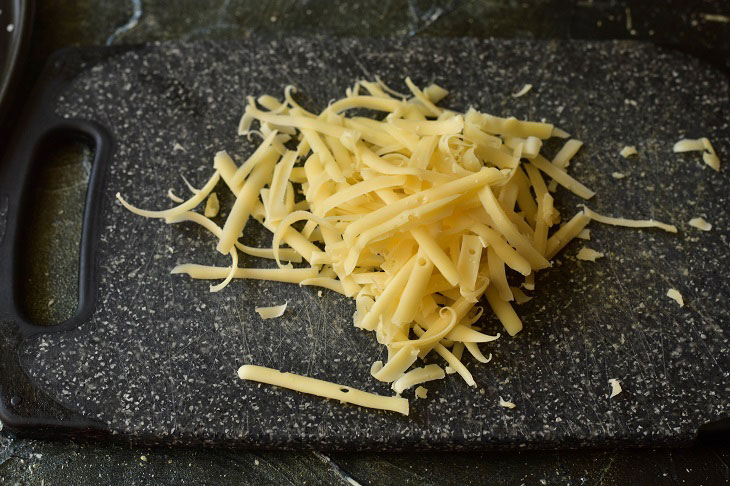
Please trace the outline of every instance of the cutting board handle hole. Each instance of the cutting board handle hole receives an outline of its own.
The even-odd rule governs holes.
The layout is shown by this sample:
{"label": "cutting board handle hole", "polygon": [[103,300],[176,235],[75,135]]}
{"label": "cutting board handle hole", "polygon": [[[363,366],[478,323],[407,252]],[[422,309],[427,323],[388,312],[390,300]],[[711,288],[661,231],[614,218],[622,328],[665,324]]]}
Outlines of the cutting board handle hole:
{"label": "cutting board handle hole", "polygon": [[79,304],[79,297],[81,240],[88,185],[95,154],[95,143],[81,132],[53,131],[41,141],[34,155],[23,201],[20,208],[18,258],[16,269],[16,304],[26,319],[34,324],[48,326],[68,321],[76,312]]}

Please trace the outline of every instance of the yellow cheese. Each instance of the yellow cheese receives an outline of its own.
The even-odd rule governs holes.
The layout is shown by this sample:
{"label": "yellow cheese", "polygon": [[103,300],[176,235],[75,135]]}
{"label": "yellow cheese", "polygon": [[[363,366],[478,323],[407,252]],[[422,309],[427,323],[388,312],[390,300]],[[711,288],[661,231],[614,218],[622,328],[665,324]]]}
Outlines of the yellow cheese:
{"label": "yellow cheese", "polygon": [[512,98],[517,98],[523,96],[529,92],[532,88],[532,84],[526,84],[517,92],[512,94]]}
{"label": "yellow cheese", "polygon": [[622,392],[622,388],[620,384],[619,380],[615,379],[616,378],[612,378],[608,380],[608,382],[611,387],[611,392],[609,398],[612,398],[616,396]]}
{"label": "yellow cheese", "polygon": [[512,307],[508,302],[501,299],[497,289],[493,286],[489,286],[486,291],[485,295],[489,304],[497,317],[503,325],[508,333],[512,336],[516,335],[522,328],[522,323]]}
{"label": "yellow cheese", "polygon": [[510,287],[510,288],[515,299],[515,302],[519,305],[530,301],[534,297],[526,295],[519,287]]}
{"label": "yellow cheese", "polygon": [[548,161],[543,157],[539,155],[530,161],[533,164],[559,184],[584,199],[589,199],[593,197],[595,193],[579,182],[570,176],[562,169],[556,165]]}
{"label": "yellow cheese", "polygon": [[679,291],[673,288],[672,288],[667,291],[667,296],[677,302],[677,303],[680,307],[684,307],[684,302],[683,297]]}
{"label": "yellow cheese", "polygon": [[283,373],[279,370],[253,365],[242,365],[238,371],[238,377],[243,380],[255,381],[314,395],[337,400],[343,403],[349,403],[365,407],[397,412],[405,415],[409,415],[409,405],[407,400],[399,397],[386,397],[366,392],[343,385],[290,373]]}
{"label": "yellow cheese", "polygon": [[499,404],[500,406],[505,408],[512,409],[516,407],[516,406],[513,402],[504,400],[502,397],[499,397]]}
{"label": "yellow cheese", "polygon": [[407,389],[419,384],[438,379],[443,379],[445,376],[444,370],[436,364],[429,364],[424,367],[412,369],[393,382],[392,388],[396,393],[400,394]]}
{"label": "yellow cheese", "polygon": [[492,357],[491,352],[489,357],[485,357],[475,342],[466,342],[463,343],[465,347],[476,360],[482,363],[487,363],[491,361]]}
{"label": "yellow cheese", "polygon": [[256,307],[255,310],[263,319],[268,319],[277,318],[283,315],[287,307],[287,303],[281,305],[264,307]]}
{"label": "yellow cheese", "polygon": [[668,232],[674,233],[678,232],[676,226],[663,223],[653,220],[632,220],[624,218],[609,217],[601,215],[593,211],[586,207],[584,207],[584,214],[591,219],[607,224],[636,228],[645,228],[656,227]]}
{"label": "yellow cheese", "polygon": [[628,145],[623,147],[620,153],[621,157],[628,158],[629,156],[639,154],[634,146],[628,146]]}
{"label": "yellow cheese", "polygon": [[563,146],[557,154],[556,154],[552,160],[552,163],[559,168],[564,169],[568,167],[571,159],[583,145],[582,141],[574,139],[569,139]]}
{"label": "yellow cheese", "polygon": [[164,218],[173,217],[195,208],[208,196],[220,179],[220,173],[216,170],[213,175],[201,190],[188,200],[173,208],[167,210],[157,211],[144,210],[135,207],[130,204],[122,197],[120,193],[116,193],[116,197],[124,207],[135,214],[149,218]]}
{"label": "yellow cheese", "polygon": [[709,166],[716,171],[719,171],[720,167],[720,161],[709,139],[705,138],[695,140],[691,139],[683,139],[677,142],[673,147],[673,152],[699,151],[703,151],[703,161]]}
{"label": "yellow cheese", "polygon": [[604,254],[588,247],[584,247],[579,250],[577,255],[577,259],[587,261],[595,262],[599,258],[603,258]]}
{"label": "yellow cheese", "polygon": [[[289,268],[267,269],[261,268],[236,268],[232,278],[244,279],[267,280],[298,284],[305,280],[317,277],[317,268],[299,268],[297,269]],[[186,274],[195,279],[220,279],[228,277],[230,268],[208,266],[196,264],[182,264],[175,267],[171,270],[171,274]]]}
{"label": "yellow cheese", "polygon": [[[637,221],[601,216],[586,208],[556,230],[561,220],[551,193],[558,183],[586,200],[595,194],[565,171],[583,142],[570,138],[550,162],[541,154],[544,139],[570,136],[552,124],[491,115],[471,108],[462,114],[435,106],[449,92],[435,84],[422,90],[409,79],[404,80],[410,94],[401,94],[379,81],[358,80],[341,100],[334,100],[318,114],[304,109],[293,98],[294,86],[285,87],[283,101],[268,95],[249,97],[238,130],[252,142],[255,134],[262,139],[240,166],[223,150],[213,157],[213,175],[199,191],[187,183],[193,195],[185,201],[167,191],[177,206],[160,212],[137,209],[117,194],[120,203],[134,213],[172,223],[193,222],[202,226],[217,239],[217,250],[231,257],[229,268],[187,263],[172,268],[195,279],[221,279],[210,291],[221,291],[234,279],[261,279],[329,289],[355,299],[354,325],[373,334],[387,350],[387,363],[376,361],[371,368],[373,378],[390,384],[396,392],[457,372],[469,386],[475,386],[474,378],[461,359],[465,349],[480,363],[488,363],[493,357],[479,349],[501,336],[487,334],[475,326],[482,316],[481,298],[487,300],[487,312],[496,317],[511,336],[522,330],[522,322],[510,302],[524,303],[532,298],[508,283],[514,275],[524,276],[524,288],[535,290],[535,271],[551,267],[550,260],[575,237],[588,237],[585,227],[591,220],[637,227],[657,226],[672,232],[677,228],[653,221]],[[238,371],[241,377],[339,400],[408,414],[408,401],[399,397],[380,397],[337,384],[246,364]],[[271,248],[255,248],[244,245],[250,216],[273,234]],[[677,150],[701,150],[706,162],[719,168],[719,161],[708,139],[678,143]],[[239,253],[277,261],[278,268],[238,268]],[[255,308],[266,319],[283,315],[286,305]],[[446,363],[413,368],[415,360],[433,355]],[[220,190],[229,190],[234,198],[230,208],[220,208]],[[603,255],[584,247],[577,258],[594,260]],[[381,111],[381,117],[355,116],[355,110]],[[222,228],[211,220],[222,210],[228,215]],[[691,225],[709,229],[709,223],[693,219]],[[305,263],[299,269],[282,261]],[[425,396],[425,389],[418,387],[415,396]],[[529,84],[515,96],[528,93]],[[552,179],[547,185],[543,173]]]}
{"label": "yellow cheese", "polygon": [[693,218],[689,221],[689,225],[703,231],[710,231],[712,228],[712,224],[708,222],[702,217]]}
{"label": "yellow cheese", "polygon": [[392,319],[394,323],[401,324],[408,324],[414,321],[419,306],[425,294],[426,288],[431,278],[434,266],[424,251],[419,251],[394,313]]}
{"label": "yellow cheese", "polygon": [[236,200],[227,218],[223,228],[223,232],[218,243],[217,248],[219,252],[224,254],[230,251],[234,244],[244,230],[247,220],[253,209],[254,203],[261,190],[270,178],[273,172],[275,164],[274,157],[268,157],[261,161],[252,171],[249,177],[246,179],[237,195]]}

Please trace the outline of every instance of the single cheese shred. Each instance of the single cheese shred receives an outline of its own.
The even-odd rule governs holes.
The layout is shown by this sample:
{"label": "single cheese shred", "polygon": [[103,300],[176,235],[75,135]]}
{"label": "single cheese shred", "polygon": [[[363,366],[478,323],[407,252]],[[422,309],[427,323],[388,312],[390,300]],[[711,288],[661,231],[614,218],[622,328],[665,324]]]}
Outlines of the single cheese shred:
{"label": "single cheese shred", "polygon": [[618,379],[612,378],[608,380],[608,382],[611,387],[611,392],[609,398],[612,398],[616,396],[622,392],[622,388]]}
{"label": "single cheese shred", "polygon": [[337,400],[344,403],[349,403],[365,407],[394,411],[405,415],[409,415],[409,405],[408,400],[402,398],[381,396],[334,383],[291,373],[284,373],[278,370],[254,365],[242,365],[237,372],[240,379],[255,381],[314,395]]}
{"label": "single cheese shred", "polygon": [[532,88],[532,84],[526,84],[517,92],[512,94],[512,97],[517,98],[523,96],[529,92]]}
{"label": "single cheese shred", "polygon": [[[454,375],[473,388],[477,384],[464,358],[465,351],[483,365],[493,358],[479,348],[499,338],[476,327],[483,314],[493,316],[512,337],[524,327],[514,306],[531,300],[520,288],[535,290],[537,272],[551,267],[553,258],[575,238],[590,238],[586,227],[591,221],[642,228],[655,227],[676,233],[676,227],[655,221],[605,217],[586,208],[573,215],[562,215],[556,207],[553,194],[559,185],[587,201],[596,194],[568,173],[569,165],[584,143],[549,123],[497,116],[472,108],[460,113],[437,105],[449,92],[436,84],[422,88],[406,77],[407,92],[401,94],[381,81],[360,80],[318,113],[304,108],[294,100],[295,88],[287,85],[281,100],[269,95],[247,98],[237,132],[258,144],[240,164],[225,151],[215,152],[210,177],[196,188],[185,180],[192,194],[187,200],[169,193],[176,206],[158,211],[137,208],[117,193],[120,204],[139,216],[161,219],[170,224],[195,223],[208,230],[217,252],[230,258],[230,266],[214,266],[204,262],[178,264],[171,271],[195,279],[218,280],[209,290],[217,293],[238,279],[266,280],[299,285],[302,293],[327,290],[350,297],[355,302],[354,326],[373,335],[387,350],[387,360],[374,362],[370,370],[373,379],[389,386],[395,394],[426,395],[420,384]],[[380,396],[330,382],[247,364],[239,369],[239,377],[362,406],[408,414],[408,399]],[[251,218],[273,234],[271,248],[252,248],[239,241],[251,232]],[[552,137],[568,139],[552,160],[542,154],[544,143]],[[283,316],[288,304],[255,308],[264,320]],[[239,267],[239,253],[271,261],[259,268]],[[592,260],[603,255],[585,247],[577,257]],[[220,194],[232,194],[231,207],[222,208]],[[703,139],[698,147],[714,156],[712,147]],[[424,358],[438,362],[422,366],[415,364]],[[500,399],[500,405],[511,409],[516,405]],[[532,86],[527,85],[514,96],[523,96]],[[224,215],[222,226],[212,221]],[[517,277],[523,283],[509,285]]]}
{"label": "single cheese shred", "polygon": [[504,400],[500,395],[499,400],[499,404],[500,406],[505,408],[512,409],[516,408],[516,404],[510,401],[508,401]]}
{"label": "single cheese shred", "polygon": [[684,300],[682,294],[677,290],[673,288],[672,288],[668,290],[666,295],[673,300],[676,301],[679,306],[682,307],[684,306]]}
{"label": "single cheese shred", "polygon": [[674,233],[678,232],[676,226],[652,220],[634,220],[623,218],[603,216],[595,212],[584,206],[584,213],[591,219],[606,224],[636,228],[645,228],[656,227],[668,232]]}
{"label": "single cheese shred", "polygon": [[598,259],[603,257],[604,254],[588,247],[584,247],[579,250],[577,255],[577,259],[584,261],[589,261],[594,262]]}
{"label": "single cheese shred", "polygon": [[620,151],[620,155],[625,158],[628,158],[629,156],[639,154],[634,146],[630,146],[626,145],[628,146],[624,146],[622,150]]}
{"label": "single cheese shred", "polygon": [[269,319],[281,317],[285,312],[287,307],[287,303],[281,305],[266,307],[256,307],[255,310],[263,319]]}
{"label": "single cheese shred", "polygon": [[699,229],[703,231],[710,231],[712,228],[712,224],[708,222],[702,217],[693,218],[689,221],[689,225],[695,228]]}
{"label": "single cheese shred", "polygon": [[212,218],[218,215],[220,207],[219,201],[216,192],[211,193],[206,202],[206,205],[204,211],[204,216],[208,218]]}

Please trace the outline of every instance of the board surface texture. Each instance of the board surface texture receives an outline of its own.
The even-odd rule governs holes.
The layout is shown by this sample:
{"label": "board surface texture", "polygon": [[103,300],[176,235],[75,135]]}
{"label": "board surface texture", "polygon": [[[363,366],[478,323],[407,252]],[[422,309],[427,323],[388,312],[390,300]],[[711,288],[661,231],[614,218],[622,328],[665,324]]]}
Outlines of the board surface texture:
{"label": "board surface texture", "polygon": [[[99,278],[93,317],[75,330],[34,336],[23,342],[18,356],[35,386],[57,402],[121,435],[152,437],[165,442],[206,442],[236,446],[355,448],[447,448],[596,446],[689,443],[701,425],[727,416],[730,402],[728,303],[730,287],[724,271],[730,267],[727,166],[718,175],[702,163],[700,154],[672,154],[672,143],[683,137],[708,136],[726,163],[730,164],[728,82],[725,76],[689,56],[637,43],[550,42],[459,40],[338,41],[315,39],[152,45],[117,54],[84,69],[60,97],[55,111],[63,117],[91,119],[107,127],[114,140],[113,157],[106,171],[100,242],[96,258]],[[256,145],[235,133],[247,94],[282,96],[285,85],[294,83],[306,108],[320,110],[359,78],[377,75],[401,91],[405,75],[421,86],[434,81],[452,92],[441,105],[464,111],[469,106],[497,115],[550,121],[585,142],[569,171],[597,193],[589,207],[605,214],[658,220],[678,225],[679,234],[591,225],[591,242],[573,242],[556,258],[553,268],[538,274],[535,298],[517,309],[526,327],[522,333],[480,347],[494,359],[485,366],[465,357],[478,385],[470,389],[456,374],[428,385],[428,399],[411,399],[411,416],[373,411],[237,379],[236,368],[248,362],[329,380],[381,394],[391,394],[388,386],[370,377],[370,364],[386,356],[371,334],[352,328],[353,301],[325,290],[259,281],[235,281],[220,293],[208,293],[208,283],[169,273],[178,262],[229,265],[228,257],[217,254],[213,237],[191,224],[169,226],[128,213],[113,199],[118,190],[131,203],[150,210],[171,206],[165,192],[188,195],[181,174],[200,187],[211,174],[214,153],[226,149],[240,163]],[[251,221],[242,240],[249,245],[270,246],[271,235]],[[556,200],[565,220],[577,212],[580,200],[559,188]],[[262,321],[253,308],[284,303],[289,306],[282,318]],[[607,255],[595,263],[578,261],[574,256],[584,243]],[[703,215],[714,227],[706,234],[686,223]],[[665,296],[669,288],[677,288],[686,300],[683,308]],[[619,379],[624,392],[610,400],[609,378]],[[624,145],[635,145],[640,155],[626,159],[618,154]],[[487,333],[502,331],[491,316],[481,323]],[[534,90],[519,99],[509,96],[530,82]],[[272,265],[241,255],[240,266]],[[500,396],[518,405],[512,411],[498,406]],[[218,224],[223,223],[231,198],[224,198]],[[557,142],[545,146],[550,157],[560,148]]]}

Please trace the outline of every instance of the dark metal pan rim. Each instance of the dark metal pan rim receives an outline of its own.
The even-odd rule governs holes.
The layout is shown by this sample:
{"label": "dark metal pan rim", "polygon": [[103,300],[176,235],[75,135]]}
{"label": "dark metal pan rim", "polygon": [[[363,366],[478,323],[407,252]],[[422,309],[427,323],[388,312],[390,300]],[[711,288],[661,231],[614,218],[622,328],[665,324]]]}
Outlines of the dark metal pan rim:
{"label": "dark metal pan rim", "polygon": [[[10,36],[2,57],[6,59],[5,65],[0,67],[0,122],[4,119],[13,102],[12,94],[21,74],[23,61],[30,40],[33,0],[0,0],[0,8],[3,12],[0,16],[0,35]],[[12,31],[7,31],[7,27],[10,23],[14,26]]]}

